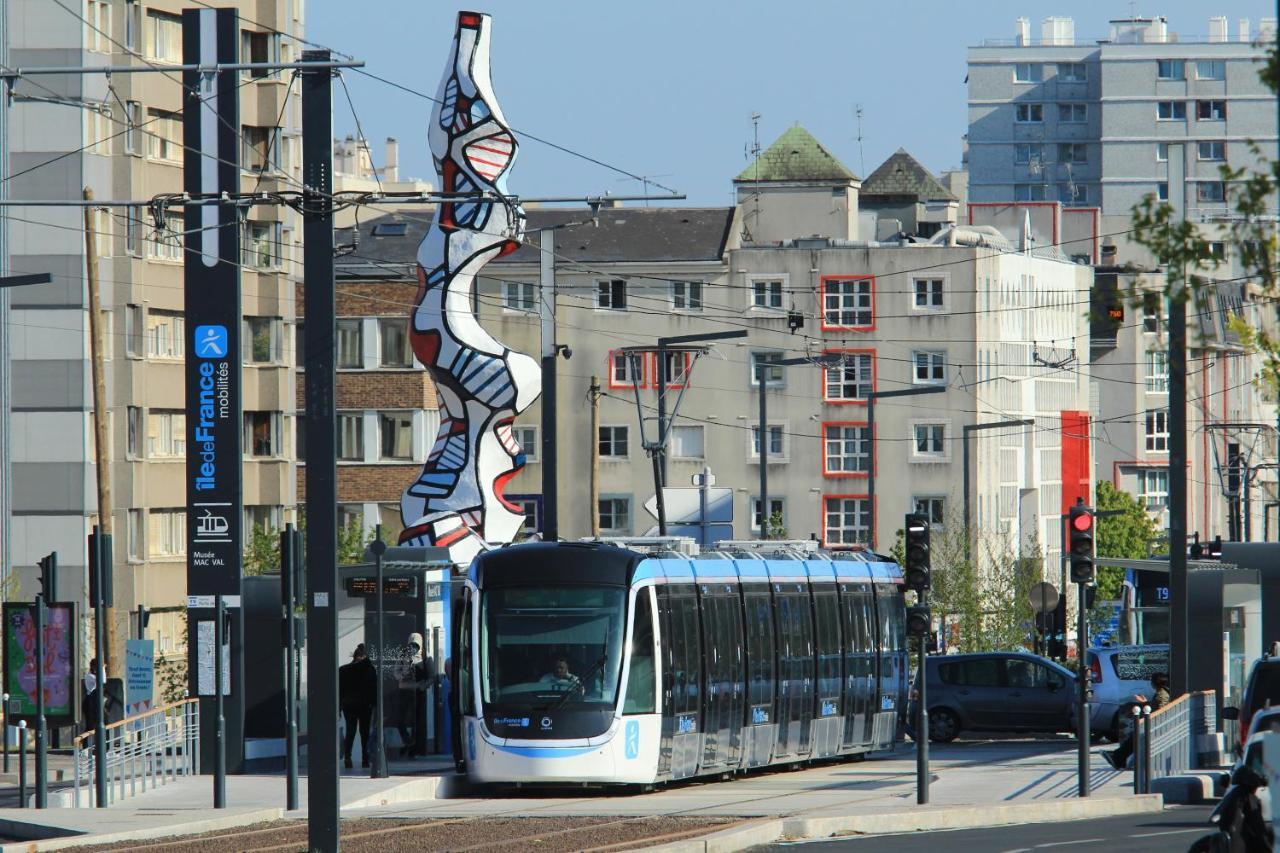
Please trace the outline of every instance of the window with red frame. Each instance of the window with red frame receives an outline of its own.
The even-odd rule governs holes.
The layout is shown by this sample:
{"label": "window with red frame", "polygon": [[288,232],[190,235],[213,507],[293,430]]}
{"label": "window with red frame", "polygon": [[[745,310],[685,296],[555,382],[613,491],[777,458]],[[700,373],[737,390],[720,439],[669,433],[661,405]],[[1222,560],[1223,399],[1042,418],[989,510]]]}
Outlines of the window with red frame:
{"label": "window with red frame", "polygon": [[823,285],[823,322],[826,327],[851,328],[871,328],[874,324],[874,279],[870,277],[846,279],[825,279]]}

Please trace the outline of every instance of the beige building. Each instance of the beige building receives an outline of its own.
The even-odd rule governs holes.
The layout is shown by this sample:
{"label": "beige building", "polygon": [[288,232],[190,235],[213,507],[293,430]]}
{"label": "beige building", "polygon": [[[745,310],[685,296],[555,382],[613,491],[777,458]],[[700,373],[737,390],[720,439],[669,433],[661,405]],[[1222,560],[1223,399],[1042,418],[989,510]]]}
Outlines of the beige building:
{"label": "beige building", "polygon": [[[106,330],[104,347],[117,613],[121,620],[138,603],[162,610],[149,625],[161,654],[178,653],[186,590],[186,538],[183,255],[180,212],[158,223],[146,207],[95,209],[93,219]],[[83,212],[73,208],[18,208],[10,222],[13,269],[52,272],[53,284],[13,293],[13,558],[26,596],[30,596],[37,558],[56,549],[60,560],[59,597],[83,601],[87,534],[98,519]],[[85,186],[99,199],[146,199],[183,190],[182,111],[186,105],[179,72],[45,77],[20,81],[11,111],[11,198],[79,199]],[[292,463],[294,284],[301,274],[300,218],[285,206],[250,208],[243,230],[243,293],[244,525],[281,525],[296,501]],[[88,0],[65,9],[44,0],[10,0],[12,65],[171,66],[182,61],[181,0]],[[288,72],[243,72],[240,87],[242,190],[298,189],[301,180],[299,87]],[[303,0],[269,3],[224,0],[210,5],[237,7],[241,14],[241,58],[250,61],[297,61],[303,22]]]}

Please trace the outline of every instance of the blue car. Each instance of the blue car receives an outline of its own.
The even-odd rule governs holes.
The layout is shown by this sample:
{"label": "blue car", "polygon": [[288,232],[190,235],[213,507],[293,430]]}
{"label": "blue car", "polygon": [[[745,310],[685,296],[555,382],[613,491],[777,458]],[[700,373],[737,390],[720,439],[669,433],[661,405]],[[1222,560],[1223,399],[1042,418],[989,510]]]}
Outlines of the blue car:
{"label": "blue car", "polygon": [[[1074,673],[1051,660],[1023,652],[987,652],[969,654],[934,656],[926,659],[930,739],[936,742],[949,742],[965,731],[1048,733],[1066,732],[1074,730]],[[910,719],[915,720],[919,689],[911,693]]]}

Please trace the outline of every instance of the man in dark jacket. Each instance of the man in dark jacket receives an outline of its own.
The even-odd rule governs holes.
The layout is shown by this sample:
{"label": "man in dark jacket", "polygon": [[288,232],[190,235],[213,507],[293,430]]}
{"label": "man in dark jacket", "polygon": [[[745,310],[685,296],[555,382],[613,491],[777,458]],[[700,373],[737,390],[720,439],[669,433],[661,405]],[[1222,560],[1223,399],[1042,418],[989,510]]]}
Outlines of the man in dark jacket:
{"label": "man in dark jacket", "polygon": [[[1157,711],[1170,703],[1171,699],[1168,674],[1161,672],[1152,674],[1150,681],[1153,691],[1152,699],[1149,704],[1152,711]],[[1133,737],[1131,729],[1129,736],[1123,737],[1117,749],[1103,753],[1104,760],[1114,769],[1119,770],[1125,769],[1133,751]],[[1133,699],[1124,710],[1135,705],[1142,705],[1147,704],[1146,696],[1136,694]],[[1131,714],[1128,719],[1132,720]]]}
{"label": "man in dark jacket", "polygon": [[352,752],[357,726],[360,731],[362,758],[362,767],[368,768],[371,764],[368,748],[372,711],[376,703],[377,678],[375,666],[368,660],[364,644],[359,644],[354,651],[352,662],[339,667],[339,683],[340,703],[345,722],[346,734],[344,744],[344,764],[346,768],[353,768]]}

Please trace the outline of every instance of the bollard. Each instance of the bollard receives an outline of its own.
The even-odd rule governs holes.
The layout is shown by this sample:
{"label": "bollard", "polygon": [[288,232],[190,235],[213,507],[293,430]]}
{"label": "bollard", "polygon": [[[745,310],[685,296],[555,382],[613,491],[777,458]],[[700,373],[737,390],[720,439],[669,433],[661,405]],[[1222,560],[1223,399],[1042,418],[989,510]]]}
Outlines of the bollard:
{"label": "bollard", "polygon": [[1146,794],[1151,792],[1152,755],[1152,735],[1150,717],[1152,709],[1149,705],[1143,705],[1142,710],[1143,736],[1142,745],[1142,756],[1143,784],[1142,793]]}
{"label": "bollard", "polygon": [[1131,707],[1132,721],[1132,729],[1130,733],[1131,743],[1131,754],[1134,766],[1133,791],[1135,795],[1142,793],[1142,772],[1141,749],[1142,742],[1140,734],[1141,722],[1141,708],[1136,705]]}
{"label": "bollard", "polygon": [[27,724],[25,720],[21,720],[18,725],[19,731],[19,807],[25,809],[27,798],[26,753],[26,728]]}

